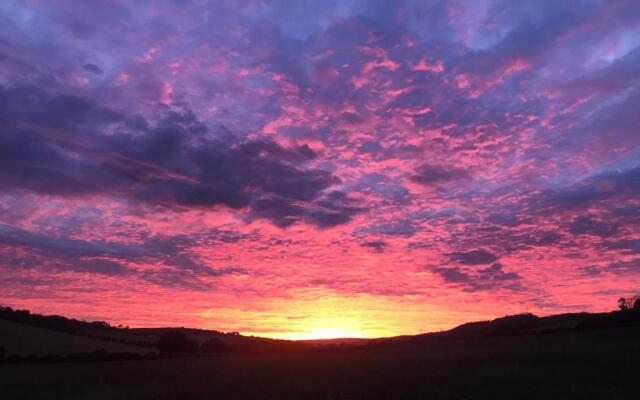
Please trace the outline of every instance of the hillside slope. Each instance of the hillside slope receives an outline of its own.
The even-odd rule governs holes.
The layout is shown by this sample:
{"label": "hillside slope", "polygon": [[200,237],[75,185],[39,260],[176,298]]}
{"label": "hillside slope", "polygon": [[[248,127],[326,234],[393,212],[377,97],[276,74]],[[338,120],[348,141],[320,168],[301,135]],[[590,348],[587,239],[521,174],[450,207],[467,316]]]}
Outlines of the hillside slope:
{"label": "hillside slope", "polygon": [[131,328],[111,325],[104,321],[96,321],[90,322],[57,315],[44,315],[33,313],[27,310],[15,310],[9,307],[0,306],[0,319],[53,331],[85,337],[90,337],[135,346],[147,347],[154,350],[158,341],[162,335],[169,331],[180,331],[192,340],[200,344],[208,339],[217,338],[227,346],[235,347],[249,345],[253,346],[268,342],[278,342],[273,339],[243,336],[236,332],[227,333],[214,330],[198,329],[178,327],[154,328]]}
{"label": "hillside slope", "polygon": [[154,350],[147,347],[141,347],[65,333],[23,324],[11,321],[0,319],[0,347],[4,347],[5,355],[38,356],[44,356],[48,354],[54,354],[62,356],[77,353],[90,353],[96,350],[103,349],[110,353],[123,353],[146,354]]}

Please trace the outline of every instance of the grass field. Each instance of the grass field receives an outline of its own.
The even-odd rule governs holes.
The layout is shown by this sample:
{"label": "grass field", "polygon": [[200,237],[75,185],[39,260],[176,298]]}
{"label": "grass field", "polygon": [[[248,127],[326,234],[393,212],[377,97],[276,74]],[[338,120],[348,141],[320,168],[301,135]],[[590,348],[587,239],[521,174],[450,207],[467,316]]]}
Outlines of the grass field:
{"label": "grass field", "polygon": [[3,399],[638,399],[637,377],[640,358],[640,328],[615,329],[508,337],[442,344],[417,345],[353,352],[335,352],[290,356],[270,356],[168,359],[161,360],[78,364],[23,365],[5,365],[0,367],[0,385]]}

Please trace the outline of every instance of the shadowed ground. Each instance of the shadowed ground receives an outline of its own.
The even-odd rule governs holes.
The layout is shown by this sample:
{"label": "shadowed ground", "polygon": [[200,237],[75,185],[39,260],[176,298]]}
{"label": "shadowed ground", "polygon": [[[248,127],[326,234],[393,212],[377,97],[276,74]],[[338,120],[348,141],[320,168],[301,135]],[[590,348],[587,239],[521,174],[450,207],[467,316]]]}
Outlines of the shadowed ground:
{"label": "shadowed ground", "polygon": [[154,349],[139,347],[102,340],[59,332],[0,319],[0,343],[10,354],[44,356],[48,354],[67,355],[72,353],[87,352],[91,352],[97,349],[103,349],[112,353],[126,352],[140,354],[145,354],[154,351]]}
{"label": "shadowed ground", "polygon": [[0,384],[7,399],[188,399],[448,399],[635,399],[637,395],[636,375],[640,354],[639,328],[614,329],[481,339],[440,344],[408,344],[391,348],[348,351],[290,356],[266,356],[168,359],[163,360],[77,364],[26,365],[7,365],[0,367]]}

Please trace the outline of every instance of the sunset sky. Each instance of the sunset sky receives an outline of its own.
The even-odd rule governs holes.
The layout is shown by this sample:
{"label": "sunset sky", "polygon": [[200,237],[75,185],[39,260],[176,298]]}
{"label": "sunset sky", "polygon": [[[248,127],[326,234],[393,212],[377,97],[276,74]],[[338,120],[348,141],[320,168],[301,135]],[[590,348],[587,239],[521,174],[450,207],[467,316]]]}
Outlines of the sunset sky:
{"label": "sunset sky", "polygon": [[189,326],[284,338],[399,335],[446,329],[464,322],[523,312],[546,314],[614,309],[618,297],[635,294],[640,285],[640,4],[634,0],[312,1],[68,1],[0,1],[0,304],[50,314],[136,326]]}

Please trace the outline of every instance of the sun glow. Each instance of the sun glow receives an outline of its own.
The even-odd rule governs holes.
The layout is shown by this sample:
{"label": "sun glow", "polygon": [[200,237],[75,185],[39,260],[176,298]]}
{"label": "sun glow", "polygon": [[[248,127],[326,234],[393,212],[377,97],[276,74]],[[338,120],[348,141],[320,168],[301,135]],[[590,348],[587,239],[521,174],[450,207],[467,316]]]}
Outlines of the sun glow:
{"label": "sun glow", "polygon": [[[445,311],[437,305],[416,303],[413,298],[406,296],[392,298],[368,294],[347,294],[323,287],[290,290],[288,298],[277,298],[261,305],[271,310],[250,309],[242,311],[243,324],[240,326],[223,323],[237,317],[238,313],[236,309],[223,310],[216,308],[201,316],[214,329],[222,327],[226,331],[239,331],[243,334],[290,340],[307,340],[388,337],[405,334],[432,331],[453,326],[459,320],[450,320],[451,311]],[[256,328],[255,330],[245,329],[249,326]]]}
{"label": "sun glow", "polygon": [[[479,314],[479,310],[468,310],[456,313],[452,311],[450,302],[446,301],[439,305],[436,301],[429,303],[420,302],[415,296],[383,296],[379,295],[344,293],[325,287],[313,287],[288,291],[288,296],[271,299],[253,299],[249,297],[240,300],[232,296],[225,296],[217,301],[227,303],[227,307],[215,307],[209,308],[195,315],[190,325],[229,332],[236,331],[246,336],[255,336],[291,340],[354,339],[385,337],[447,329],[478,316],[489,318],[495,314]],[[174,310],[172,314],[182,313],[187,314],[189,309]]]}
{"label": "sun glow", "polygon": [[326,327],[324,328],[319,328],[303,332],[294,332],[286,336],[287,339],[294,340],[305,340],[324,339],[347,338],[362,338],[368,336],[356,329],[352,329],[336,327]]}

